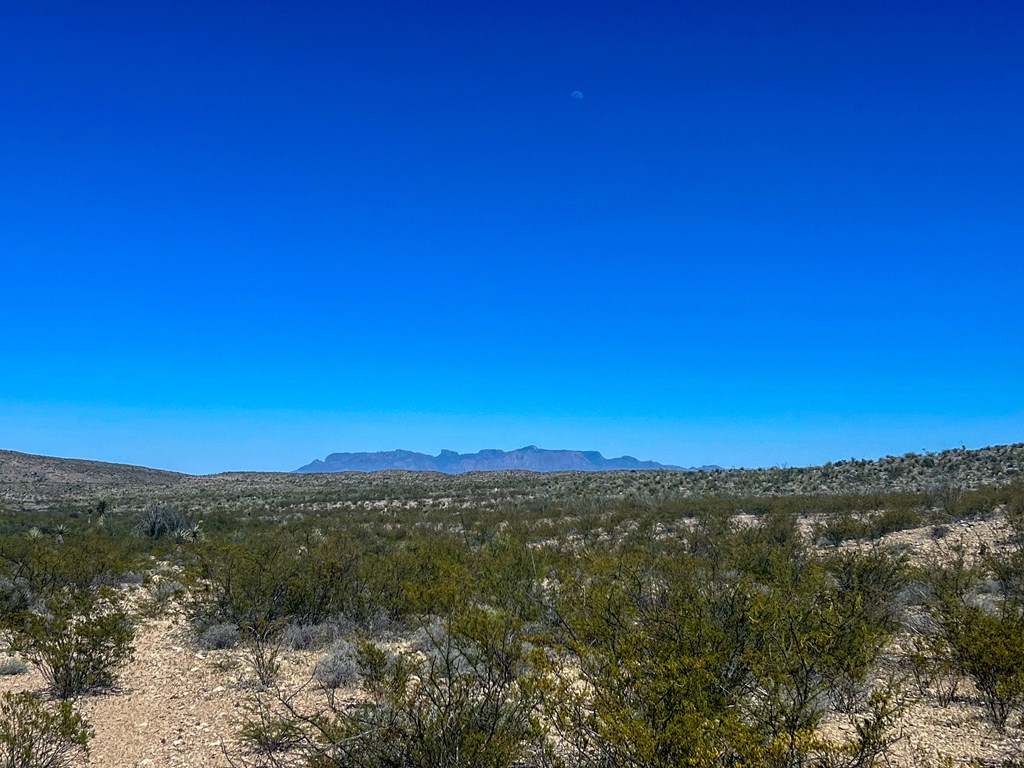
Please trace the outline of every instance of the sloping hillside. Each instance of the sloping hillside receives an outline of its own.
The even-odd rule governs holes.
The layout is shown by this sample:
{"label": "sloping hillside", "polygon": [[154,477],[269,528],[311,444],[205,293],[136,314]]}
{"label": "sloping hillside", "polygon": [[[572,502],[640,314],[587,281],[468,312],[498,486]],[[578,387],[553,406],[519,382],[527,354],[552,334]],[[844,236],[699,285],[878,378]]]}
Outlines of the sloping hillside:
{"label": "sloping hillside", "polygon": [[92,484],[101,485],[143,484],[148,483],[164,484],[176,482],[186,476],[180,473],[130,465],[87,460],[50,457],[5,450],[0,450],[0,483]]}

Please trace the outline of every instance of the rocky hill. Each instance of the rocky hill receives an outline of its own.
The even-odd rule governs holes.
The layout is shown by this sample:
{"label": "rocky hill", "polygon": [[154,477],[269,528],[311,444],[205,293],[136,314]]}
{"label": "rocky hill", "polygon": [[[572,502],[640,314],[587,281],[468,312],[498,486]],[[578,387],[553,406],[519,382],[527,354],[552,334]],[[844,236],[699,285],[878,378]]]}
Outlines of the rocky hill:
{"label": "rocky hill", "polygon": [[0,449],[0,484],[28,483],[61,484],[86,484],[109,485],[158,483],[163,484],[175,482],[187,476],[180,473],[130,465],[79,459],[72,459],[35,455]]}

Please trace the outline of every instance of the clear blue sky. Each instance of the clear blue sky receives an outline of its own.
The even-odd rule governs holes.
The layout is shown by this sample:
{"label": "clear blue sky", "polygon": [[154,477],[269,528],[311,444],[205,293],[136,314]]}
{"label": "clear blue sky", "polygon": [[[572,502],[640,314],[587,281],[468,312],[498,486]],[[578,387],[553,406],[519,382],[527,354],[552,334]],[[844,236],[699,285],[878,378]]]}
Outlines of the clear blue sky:
{"label": "clear blue sky", "polygon": [[1024,4],[1006,2],[443,2],[34,2],[4,3],[0,33],[0,447],[205,472],[233,469],[291,469],[335,450],[573,447],[683,464],[788,465],[1024,440]]}

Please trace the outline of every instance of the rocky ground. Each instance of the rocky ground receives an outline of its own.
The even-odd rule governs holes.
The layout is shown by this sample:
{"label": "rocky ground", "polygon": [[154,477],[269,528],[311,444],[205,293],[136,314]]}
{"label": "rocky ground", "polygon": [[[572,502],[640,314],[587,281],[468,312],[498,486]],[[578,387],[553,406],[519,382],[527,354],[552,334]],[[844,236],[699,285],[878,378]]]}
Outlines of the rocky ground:
{"label": "rocky ground", "polygon": [[[230,766],[227,755],[232,753],[238,728],[244,720],[254,695],[255,679],[242,650],[201,651],[196,648],[190,632],[177,620],[163,618],[144,622],[136,641],[135,659],[123,670],[120,689],[110,694],[84,697],[75,704],[94,730],[88,758],[79,764],[115,768],[134,766]],[[281,687],[291,692],[308,683],[319,652],[282,652]],[[32,670],[27,674],[0,678],[0,690],[33,690],[45,697],[45,683],[39,672]]]}

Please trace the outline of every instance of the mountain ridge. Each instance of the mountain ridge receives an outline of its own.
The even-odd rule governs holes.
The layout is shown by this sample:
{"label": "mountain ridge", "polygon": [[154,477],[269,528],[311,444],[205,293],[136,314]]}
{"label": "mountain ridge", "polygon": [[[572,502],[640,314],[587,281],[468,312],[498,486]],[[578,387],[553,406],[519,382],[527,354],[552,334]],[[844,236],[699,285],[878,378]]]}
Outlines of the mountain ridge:
{"label": "mountain ridge", "polygon": [[543,472],[566,471],[645,470],[667,470],[690,471],[698,469],[713,469],[718,467],[687,468],[650,461],[641,461],[629,455],[606,459],[600,452],[560,449],[544,449],[531,445],[511,451],[496,449],[484,449],[474,453],[461,454],[455,451],[443,450],[436,456],[402,449],[374,452],[342,452],[329,454],[324,460],[316,460],[295,470],[294,473],[311,473],[357,471],[367,472],[389,470],[431,471],[452,474],[481,471],[524,470]]}

